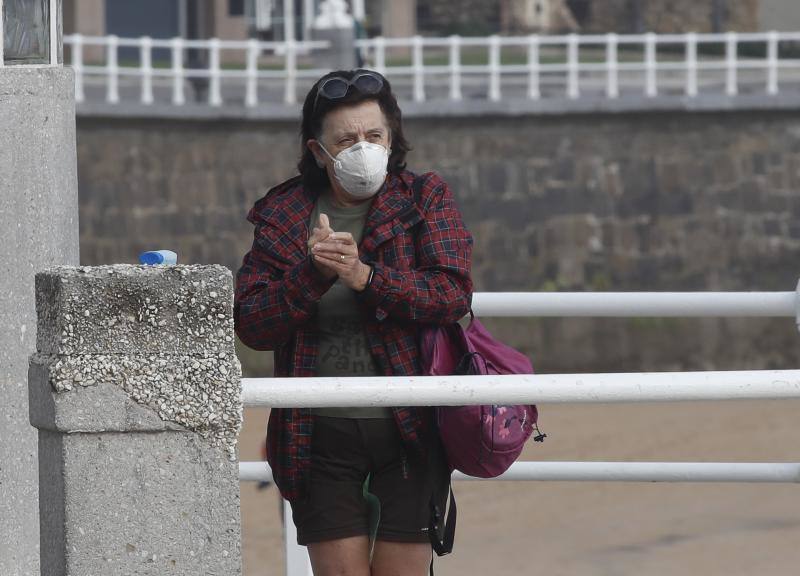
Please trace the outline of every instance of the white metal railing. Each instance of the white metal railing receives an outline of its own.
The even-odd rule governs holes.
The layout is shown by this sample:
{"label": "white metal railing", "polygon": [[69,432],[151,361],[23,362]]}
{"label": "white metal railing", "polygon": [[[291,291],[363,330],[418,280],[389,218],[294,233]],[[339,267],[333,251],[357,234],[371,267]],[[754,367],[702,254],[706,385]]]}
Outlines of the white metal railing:
{"label": "white metal railing", "polygon": [[[365,65],[388,75],[401,99],[416,101],[502,100],[617,99],[624,97],[652,98],[660,95],[693,98],[707,94],[727,95],[797,93],[800,82],[800,32],[730,33],[720,34],[672,34],[529,36],[371,38],[356,40],[355,46],[365,58]],[[328,70],[315,69],[312,50],[326,49],[327,42],[295,41],[281,42],[206,40],[94,37],[75,34],[64,38],[65,45],[72,48],[67,63],[76,69],[76,100],[132,101],[147,105],[156,102],[180,106],[186,103],[184,82],[204,83],[202,101],[210,106],[231,105],[256,106],[260,103],[296,104],[299,84],[304,89]],[[139,55],[121,62],[117,55],[121,48],[133,49]],[[100,46],[105,52],[88,61],[86,46]],[[156,65],[152,56],[154,50],[169,51]],[[192,67],[184,64],[189,50],[195,54]],[[117,90],[120,80],[125,82],[123,97]]]}
{"label": "white metal railing", "polygon": [[[800,463],[743,463],[739,462],[719,463],[693,462],[562,462],[555,461],[541,462],[526,462],[515,462],[508,471],[496,478],[486,479],[467,476],[459,472],[454,472],[452,478],[456,480],[483,481],[561,481],[672,482],[757,483],[800,483]],[[239,467],[241,481],[272,481],[271,471],[265,462],[242,462]]]}
{"label": "white metal railing", "polygon": [[[800,398],[800,370],[758,370],[654,373],[579,374],[476,376],[339,378],[248,378],[242,380],[244,405],[277,407],[376,406],[416,405],[423,406],[501,403],[591,403]],[[473,296],[473,310],[480,316],[575,316],[620,317],[643,316],[692,317],[794,317],[800,327],[800,287],[794,292],[595,293],[478,293]],[[492,481],[742,482],[800,483],[800,463],[622,462],[552,462],[517,462],[504,474]],[[294,541],[296,534],[289,510],[285,502],[284,529],[287,576],[306,576],[311,574],[308,556]],[[240,481],[272,481],[271,472],[266,462],[240,462]],[[454,480],[482,480],[454,472]]]}
{"label": "white metal railing", "polygon": [[[66,63],[75,69],[76,101],[99,100],[114,104],[125,101],[149,105],[157,102],[181,107],[187,103],[187,82],[202,86],[201,93],[208,91],[199,102],[195,97],[194,102],[217,107],[229,102],[252,107],[264,102],[274,101],[289,104],[296,104],[296,83],[299,78],[318,78],[325,70],[303,70],[298,67],[297,55],[328,47],[328,43],[323,41],[305,41],[271,42],[254,40],[234,41],[214,38],[206,40],[136,38],[120,38],[116,36],[86,36],[75,34],[64,37],[64,44],[71,48]],[[122,48],[133,48],[136,54],[131,59],[120,62],[119,53]],[[88,62],[86,55],[90,47],[97,47],[105,53]],[[260,99],[259,89],[269,92],[276,85],[283,87],[276,99],[274,91]],[[124,78],[128,97],[120,98],[120,82]],[[232,62],[222,65],[222,53],[235,56]],[[165,55],[156,66],[153,56],[156,49]],[[186,61],[190,50],[196,54],[190,64]],[[155,96],[154,87],[160,88],[160,99]],[[262,66],[259,62],[260,58],[268,60]]]}

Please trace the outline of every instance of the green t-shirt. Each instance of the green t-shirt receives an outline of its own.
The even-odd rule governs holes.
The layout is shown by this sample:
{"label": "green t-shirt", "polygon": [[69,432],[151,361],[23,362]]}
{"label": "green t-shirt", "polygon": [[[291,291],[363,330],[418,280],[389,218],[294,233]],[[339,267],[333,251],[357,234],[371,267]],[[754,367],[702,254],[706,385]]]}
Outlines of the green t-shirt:
{"label": "green t-shirt", "polygon": [[[329,377],[356,376],[363,377],[382,375],[370,353],[361,314],[353,291],[338,279],[319,301],[316,321],[320,347],[317,362],[317,376]],[[338,232],[349,232],[356,242],[360,242],[367,215],[371,206],[371,201],[352,207],[343,207],[333,204],[327,195],[320,194],[311,216],[310,228],[317,226],[319,213],[325,213],[329,218],[331,227]],[[327,416],[351,418],[393,418],[391,408],[376,407],[315,408],[311,410],[312,414]]]}

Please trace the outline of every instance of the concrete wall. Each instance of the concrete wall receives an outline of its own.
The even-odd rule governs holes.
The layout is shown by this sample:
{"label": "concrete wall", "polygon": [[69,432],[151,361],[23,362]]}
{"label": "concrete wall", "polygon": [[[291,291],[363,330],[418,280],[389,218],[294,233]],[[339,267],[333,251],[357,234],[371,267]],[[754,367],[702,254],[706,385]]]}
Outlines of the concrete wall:
{"label": "concrete wall", "polygon": [[800,27],[800,4],[795,0],[760,0],[759,5],[759,30],[768,31],[774,30],[792,32],[797,31]]}
{"label": "concrete wall", "polygon": [[[474,273],[476,291],[587,290],[793,290],[797,282],[800,253],[800,196],[800,121],[795,110],[793,111],[686,112],[452,117],[410,117],[404,124],[413,147],[408,164],[414,171],[438,170],[449,180],[475,238]],[[175,248],[182,262],[221,263],[235,270],[252,240],[252,227],[244,220],[248,209],[271,186],[294,173],[299,149],[297,121],[177,120],[79,118],[78,156],[81,187],[81,254],[83,264],[133,262],[140,251],[149,248]],[[795,367],[800,359],[800,341],[792,320],[554,320],[490,322],[494,328],[533,355],[537,368],[543,371]],[[265,372],[264,354],[243,358],[246,370]]]}
{"label": "concrete wall", "polygon": [[0,501],[0,573],[4,576],[31,576],[39,574],[39,529],[37,499],[37,443],[35,430],[28,422],[27,367],[29,355],[36,350],[36,318],[33,284],[35,273],[53,264],[78,264],[78,214],[73,75],[69,69],[0,67],[0,327]]}

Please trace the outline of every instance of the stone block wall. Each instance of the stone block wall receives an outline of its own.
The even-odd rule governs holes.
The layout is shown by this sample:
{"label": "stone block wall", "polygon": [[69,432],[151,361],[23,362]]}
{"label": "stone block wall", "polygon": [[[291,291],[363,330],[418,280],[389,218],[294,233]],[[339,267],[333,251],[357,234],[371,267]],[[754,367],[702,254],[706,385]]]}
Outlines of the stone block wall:
{"label": "stone block wall", "polygon": [[714,13],[717,9],[721,31],[758,31],[758,22],[759,0],[605,0],[601,2],[591,2],[585,19],[582,23],[582,31],[602,33],[608,32],[631,33],[646,31],[658,33],[713,32]]}
{"label": "stone block wall", "polygon": [[[409,118],[404,125],[413,149],[408,158],[412,171],[438,170],[450,183],[476,241],[473,266],[476,291],[588,290],[793,290],[797,282],[800,253],[800,159],[800,123],[794,111],[719,113],[670,112],[503,117]],[[78,147],[81,214],[81,259],[84,264],[133,262],[141,249],[175,248],[181,262],[221,263],[235,271],[252,241],[252,226],[244,219],[249,208],[269,187],[294,174],[300,146],[296,121],[145,121],[78,118]],[[793,320],[788,319],[604,319],[490,320],[489,327],[533,356],[538,371],[615,371],[677,369],[795,368],[800,360],[800,342]],[[264,354],[243,355],[246,373],[265,373]]]}

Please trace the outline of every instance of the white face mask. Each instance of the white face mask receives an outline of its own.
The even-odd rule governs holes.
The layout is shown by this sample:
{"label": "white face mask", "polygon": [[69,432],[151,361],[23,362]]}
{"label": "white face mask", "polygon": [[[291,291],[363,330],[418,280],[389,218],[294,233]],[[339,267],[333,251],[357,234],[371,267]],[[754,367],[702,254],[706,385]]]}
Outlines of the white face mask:
{"label": "white face mask", "polygon": [[378,192],[386,179],[389,153],[383,145],[361,141],[342,151],[334,158],[320,142],[319,144],[322,149],[333,161],[334,173],[337,180],[347,193],[356,198],[369,198]]}

